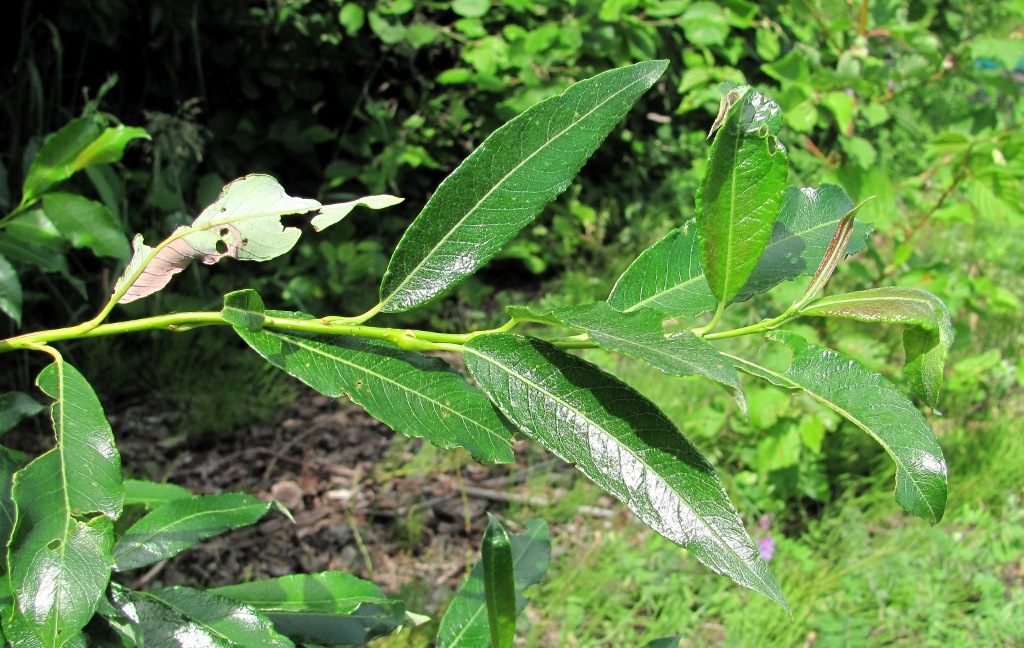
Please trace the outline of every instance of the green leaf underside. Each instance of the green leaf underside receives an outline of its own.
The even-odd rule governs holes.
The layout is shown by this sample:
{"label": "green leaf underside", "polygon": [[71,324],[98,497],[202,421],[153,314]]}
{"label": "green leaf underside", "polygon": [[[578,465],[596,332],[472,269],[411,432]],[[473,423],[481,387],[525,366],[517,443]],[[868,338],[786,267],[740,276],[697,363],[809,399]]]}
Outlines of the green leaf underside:
{"label": "green leaf underside", "polygon": [[263,517],[271,505],[247,494],[238,493],[198,496],[172,500],[155,509],[130,527],[118,541],[113,550],[116,571],[123,571],[143,567],[173,556],[203,540],[236,528],[253,524]]}
{"label": "green leaf underside", "polygon": [[631,388],[587,362],[563,352],[548,343],[511,334],[480,336],[464,346],[467,366],[478,383],[514,424],[562,459],[576,464],[578,469],[633,510],[641,520],[663,536],[683,546],[708,567],[786,606],[774,576],[759,556],[711,465],[653,404]]}
{"label": "green leaf underside", "polygon": [[63,362],[51,364],[42,370],[36,384],[55,400],[51,412],[58,444],[14,475],[13,499],[16,504],[16,527],[9,550],[8,567],[16,609],[32,626],[31,635],[44,646],[59,646],[73,640],[90,619],[109,580],[114,519],[121,514],[123,497],[119,456],[102,408],[90,386],[75,368]]}
{"label": "green leaf underside", "polygon": [[[472,648],[489,645],[490,639],[484,594],[484,578],[482,562],[478,561],[460,587],[441,621],[437,637],[437,648]],[[522,594],[529,586],[539,583],[546,573],[549,565],[551,549],[547,524],[541,520],[530,520],[523,534],[513,534],[510,539],[512,552],[513,570],[517,600],[517,614],[523,610],[528,601]]]}
{"label": "green leaf underside", "polygon": [[113,588],[113,601],[122,613],[140,630],[146,646],[163,647],[240,647],[292,648],[295,644],[276,630],[271,620],[251,606],[195,589],[179,586],[161,588],[148,592],[139,592],[120,587]]}
{"label": "green leaf underside", "polygon": [[384,194],[364,197],[348,202],[322,206],[319,214],[313,217],[311,223],[316,231],[321,231],[342,220],[354,209],[360,205],[372,209],[377,210],[396,205],[402,202],[403,198]]}
{"label": "green leaf underside", "polygon": [[481,563],[483,568],[484,591],[492,648],[511,648],[514,642],[517,612],[517,604],[514,579],[514,565],[510,540],[507,532],[498,519],[488,513],[489,523],[483,537]]}
{"label": "green leaf underside", "polygon": [[264,301],[254,290],[247,289],[230,293],[224,296],[224,304],[221,314],[224,320],[234,327],[249,331],[257,331],[262,329],[266,317]]}
{"label": "green leaf underside", "polygon": [[[815,272],[843,215],[855,206],[840,186],[822,185],[819,189],[789,187],[783,198],[779,214],[766,247],[749,278],[733,301],[742,301],[769,290],[781,282],[811,275]],[[694,221],[688,221],[643,252],[618,279],[608,299],[609,304],[620,311],[631,312],[646,308],[656,309],[671,317],[693,317],[714,310],[717,302],[708,284],[701,265],[700,248]],[[871,226],[856,220],[853,237],[847,247],[846,254],[858,253],[866,245]]]}
{"label": "green leaf underside", "polygon": [[485,396],[441,360],[401,350],[385,342],[347,337],[294,335],[268,329],[254,332],[236,328],[236,332],[264,358],[324,395],[335,397],[346,395],[370,414],[399,433],[425,440],[441,448],[466,447],[478,460],[498,463],[510,463],[515,460],[511,447],[511,432]]}
{"label": "green leaf underside", "polygon": [[946,357],[953,340],[953,330],[948,311],[941,299],[924,290],[896,287],[884,287],[822,298],[810,304],[801,311],[805,315],[848,318],[860,321],[907,325],[904,335],[904,344],[907,358],[904,372],[915,394],[931,407],[936,406],[941,388]]}
{"label": "green leaf underside", "polygon": [[793,361],[787,371],[779,372],[730,355],[738,369],[786,389],[800,390],[855,424],[881,444],[896,464],[895,500],[908,511],[934,524],[942,519],[947,493],[947,466],[935,436],[922,415],[904,395],[882,376],[869,370],[859,363],[834,351],[809,344],[800,336],[782,331],[768,333],[769,338],[783,343],[793,351]]}
{"label": "green leaf underside", "polygon": [[561,95],[542,101],[495,131],[439,187],[404,235],[393,255],[380,289],[382,310],[400,313],[443,294],[490,259],[568,185],[588,158],[644,92],[651,87],[667,67],[667,61],[652,61],[612,70],[575,84]]}
{"label": "green leaf underside", "polygon": [[788,171],[786,151],[775,136],[781,127],[781,112],[776,104],[754,90],[748,90],[728,112],[723,126],[717,133],[710,149],[708,168],[696,194],[697,228],[701,244],[704,269],[709,286],[719,303],[727,303],[737,295],[750,276],[767,244],[780,208]]}

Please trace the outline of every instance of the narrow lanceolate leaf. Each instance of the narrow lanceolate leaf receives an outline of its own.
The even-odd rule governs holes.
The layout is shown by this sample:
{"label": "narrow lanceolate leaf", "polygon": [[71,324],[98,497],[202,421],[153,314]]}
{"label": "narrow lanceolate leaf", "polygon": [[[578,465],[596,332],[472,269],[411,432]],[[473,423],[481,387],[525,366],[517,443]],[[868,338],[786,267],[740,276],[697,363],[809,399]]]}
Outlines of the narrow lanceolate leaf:
{"label": "narrow lanceolate leaf", "polygon": [[631,312],[646,308],[656,309],[671,317],[693,317],[716,309],[717,301],[704,275],[695,223],[691,221],[670,232],[661,240],[643,252],[629,267],[617,281],[608,299],[610,305],[620,311]]}
{"label": "narrow lanceolate leaf", "polygon": [[112,588],[113,605],[139,630],[145,646],[162,647],[244,648],[256,646],[271,648],[294,648],[294,643],[276,630],[271,620],[251,606],[206,592],[186,587],[166,587],[147,592],[140,592],[117,586]]}
{"label": "narrow lanceolate leaf", "polygon": [[7,392],[0,395],[0,435],[10,430],[24,418],[32,417],[43,411],[45,407],[28,394],[21,392]]}
{"label": "narrow lanceolate leaf", "polygon": [[130,527],[118,541],[113,550],[116,571],[123,571],[143,567],[173,556],[205,539],[236,528],[253,524],[265,515],[272,504],[243,493],[229,493],[212,495],[192,496],[186,499],[174,499],[157,508]]}
{"label": "narrow lanceolate leaf", "polygon": [[[485,601],[484,567],[481,560],[474,565],[468,577],[460,587],[441,621],[437,637],[437,648],[473,648],[490,646],[491,637],[489,631]],[[522,594],[529,586],[539,583],[547,572],[550,561],[551,549],[547,524],[541,520],[530,520],[524,533],[511,535],[512,572],[514,577],[516,600],[516,614],[521,613],[528,601]]]}
{"label": "narrow lanceolate leaf", "polygon": [[943,369],[948,351],[953,341],[953,331],[948,310],[940,298],[924,290],[895,287],[887,287],[825,297],[809,304],[801,312],[807,315],[850,318],[861,321],[908,325],[904,335],[904,345],[907,357],[905,373],[915,395],[931,407],[936,406],[943,379]]}
{"label": "narrow lanceolate leaf", "polygon": [[23,292],[19,277],[15,268],[4,256],[0,255],[0,310],[20,326],[22,315]]}
{"label": "narrow lanceolate leaf", "polygon": [[387,598],[375,584],[342,572],[323,572],[318,574],[289,576],[211,589],[212,594],[248,604],[272,620],[276,629],[296,641],[321,643],[328,645],[362,645],[378,637],[392,634],[403,622],[404,606],[400,601]]}
{"label": "narrow lanceolate leaf", "polygon": [[633,510],[641,520],[663,536],[683,546],[708,567],[786,606],[784,598],[772,573],[761,559],[711,465],[652,403],[631,388],[593,365],[543,342],[510,334],[480,336],[464,346],[467,366],[478,383],[513,423],[562,459],[575,463],[578,469]]}
{"label": "narrow lanceolate leaf", "polygon": [[401,203],[405,199],[384,194],[364,197],[357,200],[323,206],[319,214],[313,217],[311,223],[316,231],[321,231],[345,218],[352,210],[359,206],[364,206],[371,209],[378,210]]}
{"label": "narrow lanceolate leaf", "polygon": [[782,125],[782,114],[777,104],[754,90],[749,89],[728,110],[723,126],[717,133],[710,149],[707,171],[696,193],[697,228],[701,243],[705,273],[713,294],[720,303],[727,303],[737,295],[750,276],[767,244],[780,209],[788,171],[786,151],[776,136]]}
{"label": "narrow lanceolate leaf", "polygon": [[856,211],[859,209],[859,205],[846,214],[841,220],[820,264],[807,287],[800,303],[806,303],[813,299],[827,284],[831,278],[838,264],[845,255],[848,244],[853,235]]}
{"label": "narrow lanceolate leaf", "polygon": [[35,640],[46,646],[62,646],[74,640],[92,616],[109,580],[113,539],[113,520],[121,514],[123,497],[119,456],[110,430],[94,392],[77,370],[64,362],[51,364],[40,373],[37,383],[44,392],[55,399],[51,412],[58,445],[15,474],[12,494],[16,509],[16,526],[9,549],[8,566],[16,615],[21,615],[30,623]]}
{"label": "narrow lanceolate leaf", "polygon": [[42,201],[44,214],[56,227],[63,238],[74,247],[91,249],[96,255],[115,258],[124,261],[131,256],[131,247],[121,225],[117,222],[113,213],[103,204],[75,194],[60,192],[50,192],[44,196]]}
{"label": "narrow lanceolate leaf", "polygon": [[346,395],[370,414],[399,433],[418,438],[442,448],[465,447],[478,460],[499,463],[510,463],[515,460],[511,447],[511,432],[485,396],[442,360],[399,349],[387,343],[368,339],[334,336],[306,336],[269,329],[255,331],[235,330],[255,350],[270,362],[327,396],[336,397]]}
{"label": "narrow lanceolate leaf", "polygon": [[[856,206],[840,186],[826,184],[816,188],[804,188],[788,187],[782,202],[779,215],[766,248],[749,279],[735,299],[741,301],[767,291],[782,282],[814,274],[825,256],[835,232],[844,216],[855,210]],[[869,224],[854,219],[852,234],[845,248],[844,254],[854,254],[863,249],[872,230]]]}
{"label": "narrow lanceolate leaf", "polygon": [[127,479],[125,483],[125,493],[124,506],[141,505],[151,510],[174,500],[187,499],[193,496],[191,492],[183,487],[170,483],[160,483],[143,480]]}
{"label": "narrow lanceolate leaf", "polygon": [[442,183],[397,246],[381,286],[380,297],[384,312],[402,312],[443,294],[488,261],[570,183],[593,152],[639,98],[662,74],[668,62],[652,61],[609,71],[570,86],[562,95],[545,100],[498,129]]}
{"label": "narrow lanceolate leaf", "polygon": [[133,242],[134,253],[124,273],[115,285],[115,292],[127,288],[118,303],[127,303],[159,291],[176,275],[198,258],[208,265],[216,263],[225,257],[251,261],[267,261],[288,252],[299,239],[301,231],[293,227],[283,228],[281,216],[308,212],[322,207],[318,201],[289,196],[275,179],[270,176],[255,174],[238,179],[225,186],[217,201],[205,209],[189,227],[182,227],[175,231],[179,236],[153,254],[154,249],[144,244],[141,236],[136,236]]}
{"label": "narrow lanceolate leaf", "polygon": [[780,387],[802,391],[855,424],[879,442],[897,464],[895,498],[902,507],[934,524],[942,519],[947,495],[947,466],[935,436],[922,415],[904,395],[882,376],[869,370],[858,362],[834,351],[809,344],[797,335],[782,331],[768,333],[769,338],[783,343],[793,351],[793,359],[789,368],[782,373],[743,359],[731,356],[738,369],[766,380]]}
{"label": "narrow lanceolate leaf", "polygon": [[745,404],[736,372],[730,361],[723,357],[713,345],[688,331],[666,337],[662,327],[663,314],[650,309],[629,313],[618,312],[605,302],[591,304],[560,309],[554,313],[566,324],[585,331],[601,347],[639,359],[670,375],[678,376],[699,375],[725,386],[737,399],[740,406],[745,410]]}
{"label": "narrow lanceolate leaf", "polygon": [[249,331],[257,331],[262,329],[266,318],[264,302],[257,292],[249,289],[228,293],[224,298],[224,304],[221,314],[222,318],[234,327]]}
{"label": "narrow lanceolate leaf", "polygon": [[492,648],[511,648],[514,642],[517,613],[517,605],[514,578],[514,564],[511,543],[507,532],[499,520],[488,513],[489,524],[484,534],[481,553],[481,562],[483,569],[484,591]]}

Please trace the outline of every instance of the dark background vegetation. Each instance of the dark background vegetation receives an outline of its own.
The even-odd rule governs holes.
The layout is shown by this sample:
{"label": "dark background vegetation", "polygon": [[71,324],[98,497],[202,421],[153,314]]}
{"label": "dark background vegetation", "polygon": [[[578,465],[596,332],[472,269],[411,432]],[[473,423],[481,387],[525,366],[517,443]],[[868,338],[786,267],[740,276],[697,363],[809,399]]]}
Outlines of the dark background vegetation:
{"label": "dark background vegetation", "polygon": [[[985,467],[1020,447],[1021,384],[1024,139],[1020,131],[1024,9],[1019,2],[822,0],[772,1],[609,0],[598,2],[540,0],[203,2],[199,0],[24,1],[7,10],[15,37],[3,39],[0,90],[0,210],[16,206],[26,167],[45,136],[92,106],[116,121],[147,128],[153,140],[133,143],[121,165],[74,179],[72,190],[91,196],[112,186],[123,228],[156,240],[192,218],[232,179],[253,172],[271,173],[291,194],[335,202],[379,192],[404,196],[404,204],[382,212],[357,212],[322,237],[309,232],[288,256],[258,267],[238,263],[190,269],[165,292],[123,310],[131,315],[217,307],[224,292],[253,286],[272,307],[351,316],[372,306],[392,248],[435,186],[494,129],[519,112],[577,80],[642,59],[669,58],[669,71],[595,154],[572,187],[496,260],[451,297],[414,315],[441,330],[464,330],[501,322],[501,305],[541,299],[551,304],[603,298],[620,270],[647,245],[691,217],[720,82],[749,82],[779,101],[785,111],[792,180],[798,184],[841,183],[856,201],[872,197],[860,214],[875,225],[874,249],[844,265],[835,280],[845,290],[896,283],[931,290],[949,303],[957,333],[942,412],[930,414],[953,466],[952,493],[957,497],[957,468],[995,476],[950,510],[956,526],[977,501],[993,510],[995,535],[1010,495],[1021,496],[1019,472]],[[746,514],[770,514],[790,537],[828,537],[846,499],[879,491],[879,454],[868,442],[811,406],[769,389],[750,391],[751,420],[740,419],[721,396],[694,387],[683,396],[678,386],[653,396],[729,478],[730,494]],[[107,401],[151,393],[192,412],[185,423],[193,435],[245,427],[254,417],[268,421],[294,391],[234,347],[229,335],[213,332],[169,341],[166,333],[71,345],[67,351]],[[68,273],[17,265],[25,293],[24,323],[0,322],[3,335],[79,322],[101,306],[120,267],[85,250],[66,249]],[[804,333],[859,356],[899,381],[900,331],[812,323]],[[1008,577],[1002,590],[968,582],[1000,611],[1021,610],[1020,582]],[[31,384],[31,360],[4,357],[4,388]],[[266,408],[226,407],[224,395],[252,389],[255,371]],[[852,551],[833,537],[830,544],[792,544],[823,558]],[[786,304],[752,302],[750,321]],[[618,366],[633,382],[650,382],[643,369]],[[725,604],[715,622],[732,613]]]}

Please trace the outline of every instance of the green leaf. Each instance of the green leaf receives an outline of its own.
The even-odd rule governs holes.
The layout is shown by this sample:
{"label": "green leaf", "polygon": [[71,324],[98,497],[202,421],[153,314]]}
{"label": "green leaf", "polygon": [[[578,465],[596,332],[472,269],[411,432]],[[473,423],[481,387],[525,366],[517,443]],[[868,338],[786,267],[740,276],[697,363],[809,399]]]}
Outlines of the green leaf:
{"label": "green leaf", "polygon": [[226,294],[224,298],[224,304],[221,315],[224,320],[233,326],[248,331],[257,331],[262,329],[266,318],[264,302],[255,290],[247,289]]}
{"label": "green leaf", "polygon": [[739,369],[783,388],[801,391],[858,426],[882,445],[896,463],[896,500],[902,507],[934,524],[942,519],[947,493],[947,466],[934,434],[921,414],[906,397],[882,376],[869,370],[858,362],[834,351],[809,344],[798,335],[782,331],[768,333],[767,338],[784,343],[793,351],[793,361],[787,371],[779,372],[730,355]]}
{"label": "green leaf", "polygon": [[[62,646],[74,640],[92,616],[109,580],[114,520],[121,514],[123,495],[119,456],[101,406],[88,383],[73,366],[59,361],[44,368],[36,382],[42,391],[56,400],[50,410],[58,445],[15,474],[12,495],[16,510],[15,527],[8,555],[8,569],[14,600],[14,617],[21,616],[30,623],[33,641],[45,646]],[[5,618],[5,633],[13,622]]]}
{"label": "green leaf", "polygon": [[[767,291],[782,282],[814,274],[825,255],[833,236],[843,217],[857,207],[842,188],[836,185],[825,184],[817,188],[787,188],[778,219],[775,223],[767,246],[750,277],[735,299],[741,301]],[[845,254],[854,254],[863,249],[872,230],[869,225],[855,219],[853,233],[845,250]]]}
{"label": "green leaf", "polygon": [[910,326],[904,333],[904,342],[907,358],[905,373],[915,395],[931,407],[936,407],[941,389],[946,358],[953,341],[953,331],[948,310],[942,300],[927,291],[909,288],[885,287],[821,298],[802,309],[801,314],[816,316],[848,318],[865,322],[880,322]]}
{"label": "green leaf", "polygon": [[43,211],[58,229],[60,233],[74,248],[90,248],[96,255],[126,260],[131,256],[131,247],[125,234],[113,215],[104,205],[75,194],[56,192],[46,193],[42,200]]}
{"label": "green leaf", "polygon": [[499,463],[514,462],[511,446],[511,432],[483,394],[469,384],[444,361],[401,350],[387,343],[353,337],[305,336],[268,329],[256,332],[236,329],[237,333],[255,350],[270,362],[327,396],[336,397],[346,395],[370,414],[399,433],[425,440],[441,448],[466,447],[478,460]]}
{"label": "green leaf", "polygon": [[253,174],[234,181],[225,186],[218,199],[198,216],[191,226],[178,228],[168,244],[159,246],[156,254],[151,257],[154,249],[144,244],[140,234],[133,241],[134,253],[126,269],[115,285],[115,292],[126,289],[118,303],[128,303],[159,291],[176,275],[198,258],[209,266],[226,257],[247,261],[266,261],[287,253],[302,235],[298,228],[282,226],[281,216],[308,212],[322,207],[316,200],[290,197],[275,179],[267,175]]}
{"label": "green leaf", "polygon": [[612,70],[575,84],[562,94],[539,103],[492,133],[438,188],[397,246],[379,292],[384,312],[405,311],[445,293],[491,258],[567,186],[597,147],[637,100],[661,75],[668,62],[652,61]]}
{"label": "green leaf", "polygon": [[705,273],[712,292],[721,305],[736,297],[750,276],[767,244],[779,212],[787,177],[788,167],[785,149],[776,137],[782,125],[782,114],[777,104],[754,90],[748,89],[728,111],[724,123],[711,145],[707,169],[696,195],[698,234],[700,238]]}
{"label": "green leaf", "polygon": [[272,504],[243,493],[226,493],[228,494],[199,495],[168,501],[143,517],[130,527],[117,542],[113,549],[114,570],[125,571],[149,565],[173,556],[205,539],[240,527],[254,524],[266,514]]}
{"label": "green leaf", "polygon": [[311,575],[294,575],[211,589],[213,594],[248,604],[269,617],[279,632],[297,641],[330,644],[364,644],[378,637],[392,634],[402,623],[404,615],[404,605],[399,601],[386,597],[376,585],[346,573],[330,571]]}
{"label": "green leaf", "polygon": [[762,560],[710,464],[651,402],[628,386],[589,363],[561,351],[548,343],[511,334],[495,334],[474,338],[464,347],[467,367],[479,384],[512,422],[563,460],[575,463],[577,469],[628,506],[652,529],[686,548],[709,568],[786,606],[784,598],[773,575]]}
{"label": "green leaf", "polygon": [[687,331],[666,337],[662,327],[663,315],[651,309],[630,313],[618,312],[605,302],[591,304],[560,309],[554,312],[564,323],[587,332],[599,346],[643,361],[665,373],[675,376],[699,375],[715,381],[730,390],[745,412],[745,406],[738,377],[730,362],[710,343]]}
{"label": "green leaf", "polygon": [[[16,506],[12,496],[13,479],[16,471],[20,468],[21,464],[7,447],[0,446],[0,547],[7,547],[15,526]],[[6,560],[2,566],[2,572],[6,572]]]}
{"label": "green leaf", "polygon": [[643,648],[679,648],[682,640],[684,639],[683,635],[675,635],[677,636],[666,637],[650,641],[646,644],[645,644]]}
{"label": "green leaf", "polygon": [[353,201],[323,206],[318,215],[314,216],[311,222],[316,231],[321,231],[340,221],[358,206],[364,206],[371,209],[377,210],[389,207],[403,202],[404,198],[384,194],[364,197]]}
{"label": "green leaf", "polygon": [[[475,648],[479,646],[489,646],[490,638],[485,599],[484,568],[481,560],[475,564],[467,578],[460,587],[441,621],[437,637],[437,648]],[[541,520],[530,520],[524,533],[511,535],[512,571],[514,577],[516,597],[516,614],[521,613],[528,601],[522,594],[531,585],[539,583],[547,572],[550,561],[551,549],[547,524]]]}
{"label": "green leaf", "polygon": [[167,587],[148,592],[140,592],[114,585],[111,596],[116,607],[140,630],[145,646],[162,647],[239,647],[294,648],[293,642],[278,632],[268,618],[251,606],[206,592],[186,587]]}
{"label": "green leaf", "polygon": [[56,132],[47,136],[42,146],[31,164],[22,189],[22,204],[26,205],[36,201],[52,186],[69,178],[76,172],[91,165],[119,161],[127,143],[135,138],[150,138],[143,129],[121,126],[103,129],[99,120],[94,114],[73,120]]}
{"label": "green leaf", "polygon": [[481,562],[483,570],[484,591],[492,648],[511,648],[514,642],[517,613],[517,606],[514,576],[514,563],[511,544],[507,531],[498,519],[488,512],[488,524],[483,537]]}
{"label": "green leaf", "polygon": [[170,483],[160,483],[143,480],[127,479],[125,483],[125,493],[124,506],[141,505],[151,510],[171,501],[190,498],[194,495],[188,490],[180,486]]}
{"label": "green leaf", "polygon": [[693,317],[715,309],[717,301],[708,284],[702,268],[698,238],[694,221],[689,221],[681,227],[671,231],[665,237],[643,252],[627,269],[617,281],[608,299],[608,303],[619,311],[630,312],[645,308],[654,308],[672,317]]}
{"label": "green leaf", "polygon": [[16,270],[4,256],[0,256],[0,310],[13,320],[20,327],[21,323],[23,295],[20,281]]}
{"label": "green leaf", "polygon": [[46,408],[26,393],[19,392],[8,392],[0,395],[0,435],[12,429],[21,419],[35,416]]}

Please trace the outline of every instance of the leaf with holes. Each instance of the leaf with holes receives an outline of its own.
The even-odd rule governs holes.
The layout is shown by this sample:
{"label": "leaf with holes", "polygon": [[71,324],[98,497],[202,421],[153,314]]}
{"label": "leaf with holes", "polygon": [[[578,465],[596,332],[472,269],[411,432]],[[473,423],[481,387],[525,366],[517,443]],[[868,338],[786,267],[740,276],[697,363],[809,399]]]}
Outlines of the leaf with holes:
{"label": "leaf with holes", "polygon": [[896,501],[906,510],[935,524],[942,518],[947,496],[947,466],[935,436],[922,415],[905,396],[883,377],[835,351],[811,345],[798,335],[782,331],[768,333],[767,338],[781,342],[792,350],[793,358],[789,369],[779,372],[742,358],[731,356],[738,369],[783,388],[801,391],[853,423],[880,443],[896,464]]}
{"label": "leaf with holes", "polygon": [[628,506],[646,524],[665,537],[681,545],[711,569],[786,606],[778,584],[749,536],[712,467],[662,412],[635,390],[589,363],[541,341],[511,334],[496,334],[474,338],[464,347],[467,366],[475,379],[512,422],[563,460],[575,463],[577,469]]}
{"label": "leaf with holes", "polygon": [[441,448],[466,447],[478,460],[499,463],[511,463],[514,459],[511,447],[511,433],[485,396],[442,360],[399,349],[387,343],[369,339],[327,336],[306,336],[269,329],[251,332],[237,327],[236,332],[255,350],[270,362],[327,396],[336,397],[346,395],[370,414],[399,433],[424,440]]}
{"label": "leaf with holes", "polygon": [[477,148],[439,187],[406,232],[393,254],[380,289],[381,307],[386,312],[403,312],[445,293],[489,260],[549,203],[566,189],[581,167],[642,94],[650,88],[668,66],[666,61],[649,61],[603,73],[572,85],[562,94],[539,103],[498,129]]}

